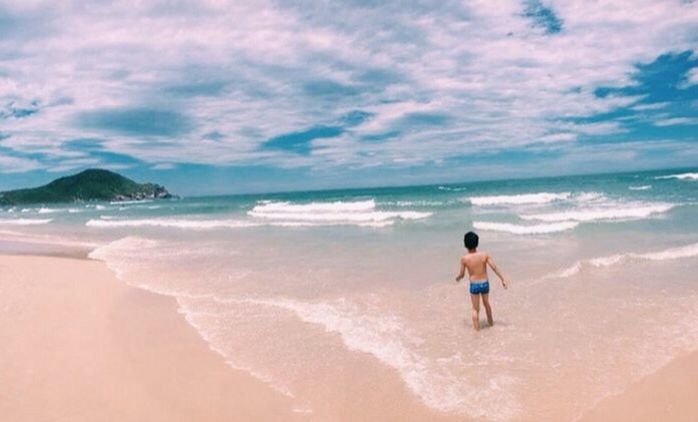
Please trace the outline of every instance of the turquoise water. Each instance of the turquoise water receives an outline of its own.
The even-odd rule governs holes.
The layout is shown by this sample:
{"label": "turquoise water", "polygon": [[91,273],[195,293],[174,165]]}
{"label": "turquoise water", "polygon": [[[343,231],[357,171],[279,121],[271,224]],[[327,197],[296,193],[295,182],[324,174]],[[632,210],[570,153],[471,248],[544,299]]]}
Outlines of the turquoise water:
{"label": "turquoise water", "polygon": [[[187,319],[232,366],[244,369],[294,398],[300,411],[311,414],[335,387],[317,380],[339,379],[352,383],[344,368],[360,354],[385,367],[406,386],[411,399],[421,401],[437,414],[498,420],[554,418],[572,419],[602,397],[617,391],[681,353],[698,349],[698,169],[615,174],[423,186],[193,198],[132,203],[95,203],[7,208],[0,212],[0,234],[4,250],[67,248],[90,251],[91,258],[103,260],[127,283],[175,297]],[[465,231],[473,229],[481,235],[481,247],[491,253],[511,280],[512,288],[505,292],[493,281],[492,299],[497,326],[474,335],[469,328],[467,286],[453,281]],[[561,403],[552,409],[540,403]]]}

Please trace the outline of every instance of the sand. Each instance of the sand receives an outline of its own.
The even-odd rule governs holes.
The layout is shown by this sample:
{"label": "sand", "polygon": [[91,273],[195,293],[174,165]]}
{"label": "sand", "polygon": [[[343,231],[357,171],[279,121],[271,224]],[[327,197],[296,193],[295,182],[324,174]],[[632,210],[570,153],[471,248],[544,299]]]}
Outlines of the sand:
{"label": "sand", "polygon": [[[358,354],[355,364],[383,372],[381,385],[372,384],[370,379],[347,383],[346,396],[330,400],[312,413],[297,412],[297,403],[246,372],[230,368],[220,355],[211,350],[177,310],[174,299],[127,286],[117,279],[102,262],[61,257],[0,256],[0,414],[3,420],[22,421],[121,421],[356,420],[410,420],[463,419],[430,411],[407,393],[395,375],[366,355]],[[582,421],[655,420],[698,421],[698,352],[674,360],[664,368],[632,385],[623,393],[603,400],[583,417]],[[352,385],[363,386],[359,392]]]}
{"label": "sand", "polygon": [[214,352],[179,312],[175,299],[127,285],[118,279],[102,262],[84,259],[49,256],[24,256],[0,255],[0,381],[0,413],[2,420],[23,421],[189,421],[398,420],[463,420],[452,415],[444,415],[428,408],[409,392],[394,372],[365,354],[360,354],[343,370],[356,375],[343,380],[308,380],[320,390],[331,391],[322,384],[327,382],[341,386],[342,394],[318,402],[311,411],[248,373],[231,368],[218,353]]}
{"label": "sand", "polygon": [[674,359],[669,364],[652,374],[631,385],[621,394],[607,398],[600,402],[598,406],[583,417],[580,421],[587,422],[616,421],[653,422],[657,421],[692,422],[698,421],[698,351],[694,353]]}
{"label": "sand", "polygon": [[3,420],[20,421],[132,421],[289,420],[300,419],[302,415],[292,412],[292,401],[246,373],[230,368],[218,354],[210,350],[196,332],[177,311],[175,300],[124,285],[100,262],[66,258],[2,256],[0,260],[0,379],[0,414]]}

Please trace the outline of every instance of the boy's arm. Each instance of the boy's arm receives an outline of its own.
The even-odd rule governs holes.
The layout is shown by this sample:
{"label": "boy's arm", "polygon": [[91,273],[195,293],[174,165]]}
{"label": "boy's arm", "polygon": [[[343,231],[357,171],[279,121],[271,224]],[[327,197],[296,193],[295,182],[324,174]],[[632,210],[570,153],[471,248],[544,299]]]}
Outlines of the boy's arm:
{"label": "boy's arm", "polygon": [[499,269],[494,261],[490,255],[488,253],[487,258],[487,263],[492,269],[499,278],[501,281],[502,285],[505,289],[508,288],[508,283],[506,279],[499,270]]}
{"label": "boy's arm", "polygon": [[458,282],[462,279],[464,278],[466,266],[465,263],[465,261],[462,257],[460,260],[460,269],[458,274],[456,277],[456,281]]}

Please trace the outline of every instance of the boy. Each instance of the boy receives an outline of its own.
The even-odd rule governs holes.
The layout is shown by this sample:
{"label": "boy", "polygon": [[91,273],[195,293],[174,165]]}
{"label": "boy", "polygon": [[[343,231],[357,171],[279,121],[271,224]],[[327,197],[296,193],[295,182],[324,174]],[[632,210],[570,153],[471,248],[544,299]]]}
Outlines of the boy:
{"label": "boy", "polygon": [[472,306],[472,317],[473,327],[477,332],[480,328],[479,318],[480,302],[480,296],[485,308],[489,325],[493,326],[493,318],[488,296],[489,296],[489,286],[487,270],[487,265],[489,265],[499,278],[504,288],[508,289],[508,283],[505,278],[500,272],[493,259],[485,252],[477,251],[479,240],[478,234],[471,232],[467,232],[464,237],[464,244],[469,252],[460,258],[460,271],[456,278],[457,283],[464,278],[466,267],[468,271],[470,283],[470,291]]}

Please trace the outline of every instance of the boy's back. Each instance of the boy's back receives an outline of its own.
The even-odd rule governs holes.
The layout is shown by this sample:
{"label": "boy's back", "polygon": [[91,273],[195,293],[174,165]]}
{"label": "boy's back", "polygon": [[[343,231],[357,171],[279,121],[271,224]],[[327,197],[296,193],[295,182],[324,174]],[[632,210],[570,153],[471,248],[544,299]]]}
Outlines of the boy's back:
{"label": "boy's back", "polygon": [[468,253],[462,256],[462,261],[465,265],[468,271],[469,276],[469,280],[475,281],[476,280],[488,280],[487,267],[487,262],[489,257],[486,252],[479,251],[477,252]]}

